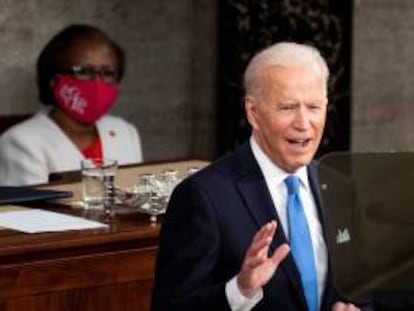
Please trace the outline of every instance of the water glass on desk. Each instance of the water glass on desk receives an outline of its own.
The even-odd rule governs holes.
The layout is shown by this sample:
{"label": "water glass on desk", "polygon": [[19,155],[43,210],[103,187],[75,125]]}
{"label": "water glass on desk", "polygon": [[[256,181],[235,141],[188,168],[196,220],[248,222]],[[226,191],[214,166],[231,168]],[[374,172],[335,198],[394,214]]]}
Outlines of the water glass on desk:
{"label": "water glass on desk", "polygon": [[108,159],[102,158],[104,159],[85,159],[81,161],[82,184],[83,190],[83,201],[86,209],[102,209],[109,198],[107,198],[109,192],[106,190],[115,188],[115,177],[118,164],[116,160]]}

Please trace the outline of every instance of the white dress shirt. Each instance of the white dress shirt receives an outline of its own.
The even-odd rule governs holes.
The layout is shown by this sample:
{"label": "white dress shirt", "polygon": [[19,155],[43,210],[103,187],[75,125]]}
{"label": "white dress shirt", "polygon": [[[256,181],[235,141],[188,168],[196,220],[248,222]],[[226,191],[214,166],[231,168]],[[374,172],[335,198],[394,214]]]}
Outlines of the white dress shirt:
{"label": "white dress shirt", "polygon": [[[303,166],[294,173],[300,180],[300,187],[299,192],[307,219],[313,247],[316,266],[318,290],[318,301],[320,309],[321,300],[326,279],[327,269],[327,248],[323,237],[321,224],[319,220],[316,205],[310,188],[306,166]],[[279,224],[282,228],[289,241],[289,231],[286,206],[287,204],[287,188],[284,182],[285,178],[290,175],[275,165],[259,146],[252,136],[250,142],[254,157],[258,163],[264,178],[281,223]],[[240,292],[237,285],[236,276],[226,284],[226,295],[231,309],[235,311],[247,311],[252,309],[263,297],[262,289],[250,299],[243,296]]]}

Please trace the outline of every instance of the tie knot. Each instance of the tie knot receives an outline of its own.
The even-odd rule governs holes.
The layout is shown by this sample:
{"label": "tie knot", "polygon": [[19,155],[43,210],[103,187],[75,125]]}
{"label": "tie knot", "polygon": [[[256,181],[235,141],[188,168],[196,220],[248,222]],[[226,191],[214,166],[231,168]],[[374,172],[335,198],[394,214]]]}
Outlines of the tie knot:
{"label": "tie knot", "polygon": [[289,196],[290,195],[293,194],[298,194],[299,190],[299,179],[297,176],[291,175],[285,179],[285,183],[287,187]]}

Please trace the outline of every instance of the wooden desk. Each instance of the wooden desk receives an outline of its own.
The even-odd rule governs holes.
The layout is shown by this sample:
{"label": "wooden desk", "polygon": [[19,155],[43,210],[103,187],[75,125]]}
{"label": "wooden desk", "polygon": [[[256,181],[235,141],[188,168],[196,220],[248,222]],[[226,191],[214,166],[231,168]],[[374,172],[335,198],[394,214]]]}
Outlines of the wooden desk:
{"label": "wooden desk", "polygon": [[[29,235],[9,230],[0,230],[0,310],[14,311],[21,310],[27,311],[94,310],[148,310],[153,281],[153,273],[159,233],[159,226],[150,226],[147,215],[137,214],[117,216],[107,229],[78,231]],[[67,207],[42,203],[31,206],[77,215],[83,213]],[[100,216],[91,214],[89,218],[95,218]]]}
{"label": "wooden desk", "polygon": [[[72,311],[95,310],[121,311],[125,310],[144,311],[149,310],[160,225],[150,226],[149,216],[135,212],[117,214],[108,229],[76,231],[61,233],[35,234],[31,235],[8,230],[0,230],[0,311]],[[30,207],[45,209],[81,216],[99,221],[101,212],[91,211],[87,216],[83,210],[71,206],[81,199],[81,185],[79,172],[75,173],[75,178],[69,182],[44,185],[40,188],[70,191],[75,195],[71,198],[58,200],[53,203],[31,203]],[[151,172],[157,174],[169,168],[176,169],[183,175],[188,167],[204,167],[208,162],[195,160],[169,163],[155,164],[121,168],[117,173],[117,184],[124,187],[133,185],[139,174]]]}

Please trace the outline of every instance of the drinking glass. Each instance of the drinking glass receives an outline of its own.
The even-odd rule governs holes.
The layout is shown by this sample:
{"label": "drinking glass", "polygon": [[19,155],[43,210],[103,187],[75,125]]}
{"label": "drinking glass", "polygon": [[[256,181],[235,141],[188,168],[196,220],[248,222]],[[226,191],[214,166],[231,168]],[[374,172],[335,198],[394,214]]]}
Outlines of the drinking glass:
{"label": "drinking glass", "polygon": [[141,174],[138,178],[137,187],[137,192],[148,197],[147,201],[138,207],[142,211],[150,215],[150,219],[151,223],[157,223],[157,216],[165,212],[165,204],[162,203],[161,186],[160,181],[157,180],[155,174],[149,173],[145,174]]}
{"label": "drinking glass", "polygon": [[160,179],[161,185],[161,192],[163,196],[165,196],[167,201],[168,201],[174,189],[180,181],[178,177],[178,171],[176,170],[170,169],[161,173],[161,181]]}
{"label": "drinking glass", "polygon": [[103,209],[103,207],[113,205],[114,201],[115,177],[118,164],[116,160],[101,158],[96,158],[94,159],[85,159],[81,161],[82,184],[83,190],[83,197],[84,207],[87,209]]}

